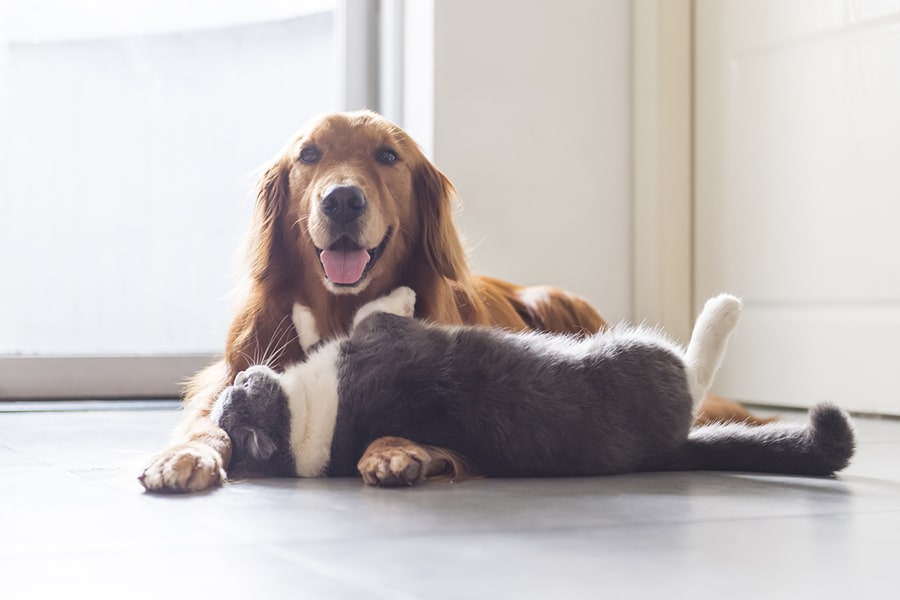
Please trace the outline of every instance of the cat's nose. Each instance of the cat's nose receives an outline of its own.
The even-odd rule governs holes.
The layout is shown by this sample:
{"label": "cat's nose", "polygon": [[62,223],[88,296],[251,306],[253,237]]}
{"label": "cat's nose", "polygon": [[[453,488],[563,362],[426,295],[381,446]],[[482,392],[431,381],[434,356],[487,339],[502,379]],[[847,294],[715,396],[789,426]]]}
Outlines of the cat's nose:
{"label": "cat's nose", "polygon": [[247,376],[245,371],[240,371],[235,377],[234,381],[234,385],[237,386],[242,385],[245,380],[246,380]]}

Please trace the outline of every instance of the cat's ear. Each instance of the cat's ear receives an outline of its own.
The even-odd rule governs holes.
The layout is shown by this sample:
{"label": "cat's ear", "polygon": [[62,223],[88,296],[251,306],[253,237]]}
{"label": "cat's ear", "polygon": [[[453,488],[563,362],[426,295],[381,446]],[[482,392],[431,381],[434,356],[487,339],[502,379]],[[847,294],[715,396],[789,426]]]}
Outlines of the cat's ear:
{"label": "cat's ear", "polygon": [[252,427],[244,427],[235,432],[236,443],[246,451],[253,459],[263,461],[269,459],[276,451],[277,447],[273,440],[264,432],[261,429]]}

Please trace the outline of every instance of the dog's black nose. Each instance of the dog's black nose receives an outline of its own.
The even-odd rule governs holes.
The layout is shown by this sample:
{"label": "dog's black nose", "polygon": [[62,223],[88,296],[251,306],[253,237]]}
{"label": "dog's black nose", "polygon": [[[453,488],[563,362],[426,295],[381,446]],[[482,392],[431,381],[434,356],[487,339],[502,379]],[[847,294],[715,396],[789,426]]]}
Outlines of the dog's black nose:
{"label": "dog's black nose", "polygon": [[326,190],[321,203],[321,210],[331,219],[342,224],[348,223],[356,219],[365,211],[367,203],[364,193],[359,187],[351,185],[334,185]]}

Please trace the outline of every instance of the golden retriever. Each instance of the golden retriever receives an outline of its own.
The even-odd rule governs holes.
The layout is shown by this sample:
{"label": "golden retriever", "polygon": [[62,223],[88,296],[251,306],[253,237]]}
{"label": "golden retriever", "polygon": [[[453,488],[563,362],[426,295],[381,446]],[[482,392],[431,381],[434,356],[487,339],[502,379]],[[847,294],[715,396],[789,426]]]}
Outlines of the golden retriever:
{"label": "golden retriever", "polygon": [[[417,291],[416,316],[447,324],[480,324],[519,330],[532,329],[579,334],[592,333],[605,326],[603,319],[582,299],[551,287],[526,288],[471,273],[451,213],[454,188],[403,130],[373,112],[327,114],[308,123],[265,170],[259,182],[247,253],[247,277],[243,300],[230,328],[224,358],[196,375],[186,389],[185,414],[172,446],[155,458],[139,478],[147,490],[176,492],[204,490],[222,483],[231,453],[230,438],[207,417],[217,395],[251,364],[265,362],[274,368],[305,359],[289,319],[295,301],[311,308],[324,340],[346,331],[358,306],[403,285]],[[384,438],[373,443],[360,461],[360,473],[368,484],[403,485],[443,473],[464,478],[464,466],[449,453],[399,438]]]}

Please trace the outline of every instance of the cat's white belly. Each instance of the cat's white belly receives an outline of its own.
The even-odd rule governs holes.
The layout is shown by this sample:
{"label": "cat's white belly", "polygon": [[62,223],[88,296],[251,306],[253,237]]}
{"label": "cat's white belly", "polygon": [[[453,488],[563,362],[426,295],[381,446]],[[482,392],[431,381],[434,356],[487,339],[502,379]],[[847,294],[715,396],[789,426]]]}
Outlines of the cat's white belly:
{"label": "cat's white belly", "polygon": [[280,383],[287,397],[290,414],[290,441],[295,463],[296,475],[300,477],[317,477],[325,475],[330,459],[332,441],[336,422],[338,403],[338,382],[337,365],[340,343],[330,343],[313,353],[307,361],[288,368],[280,377]]}

